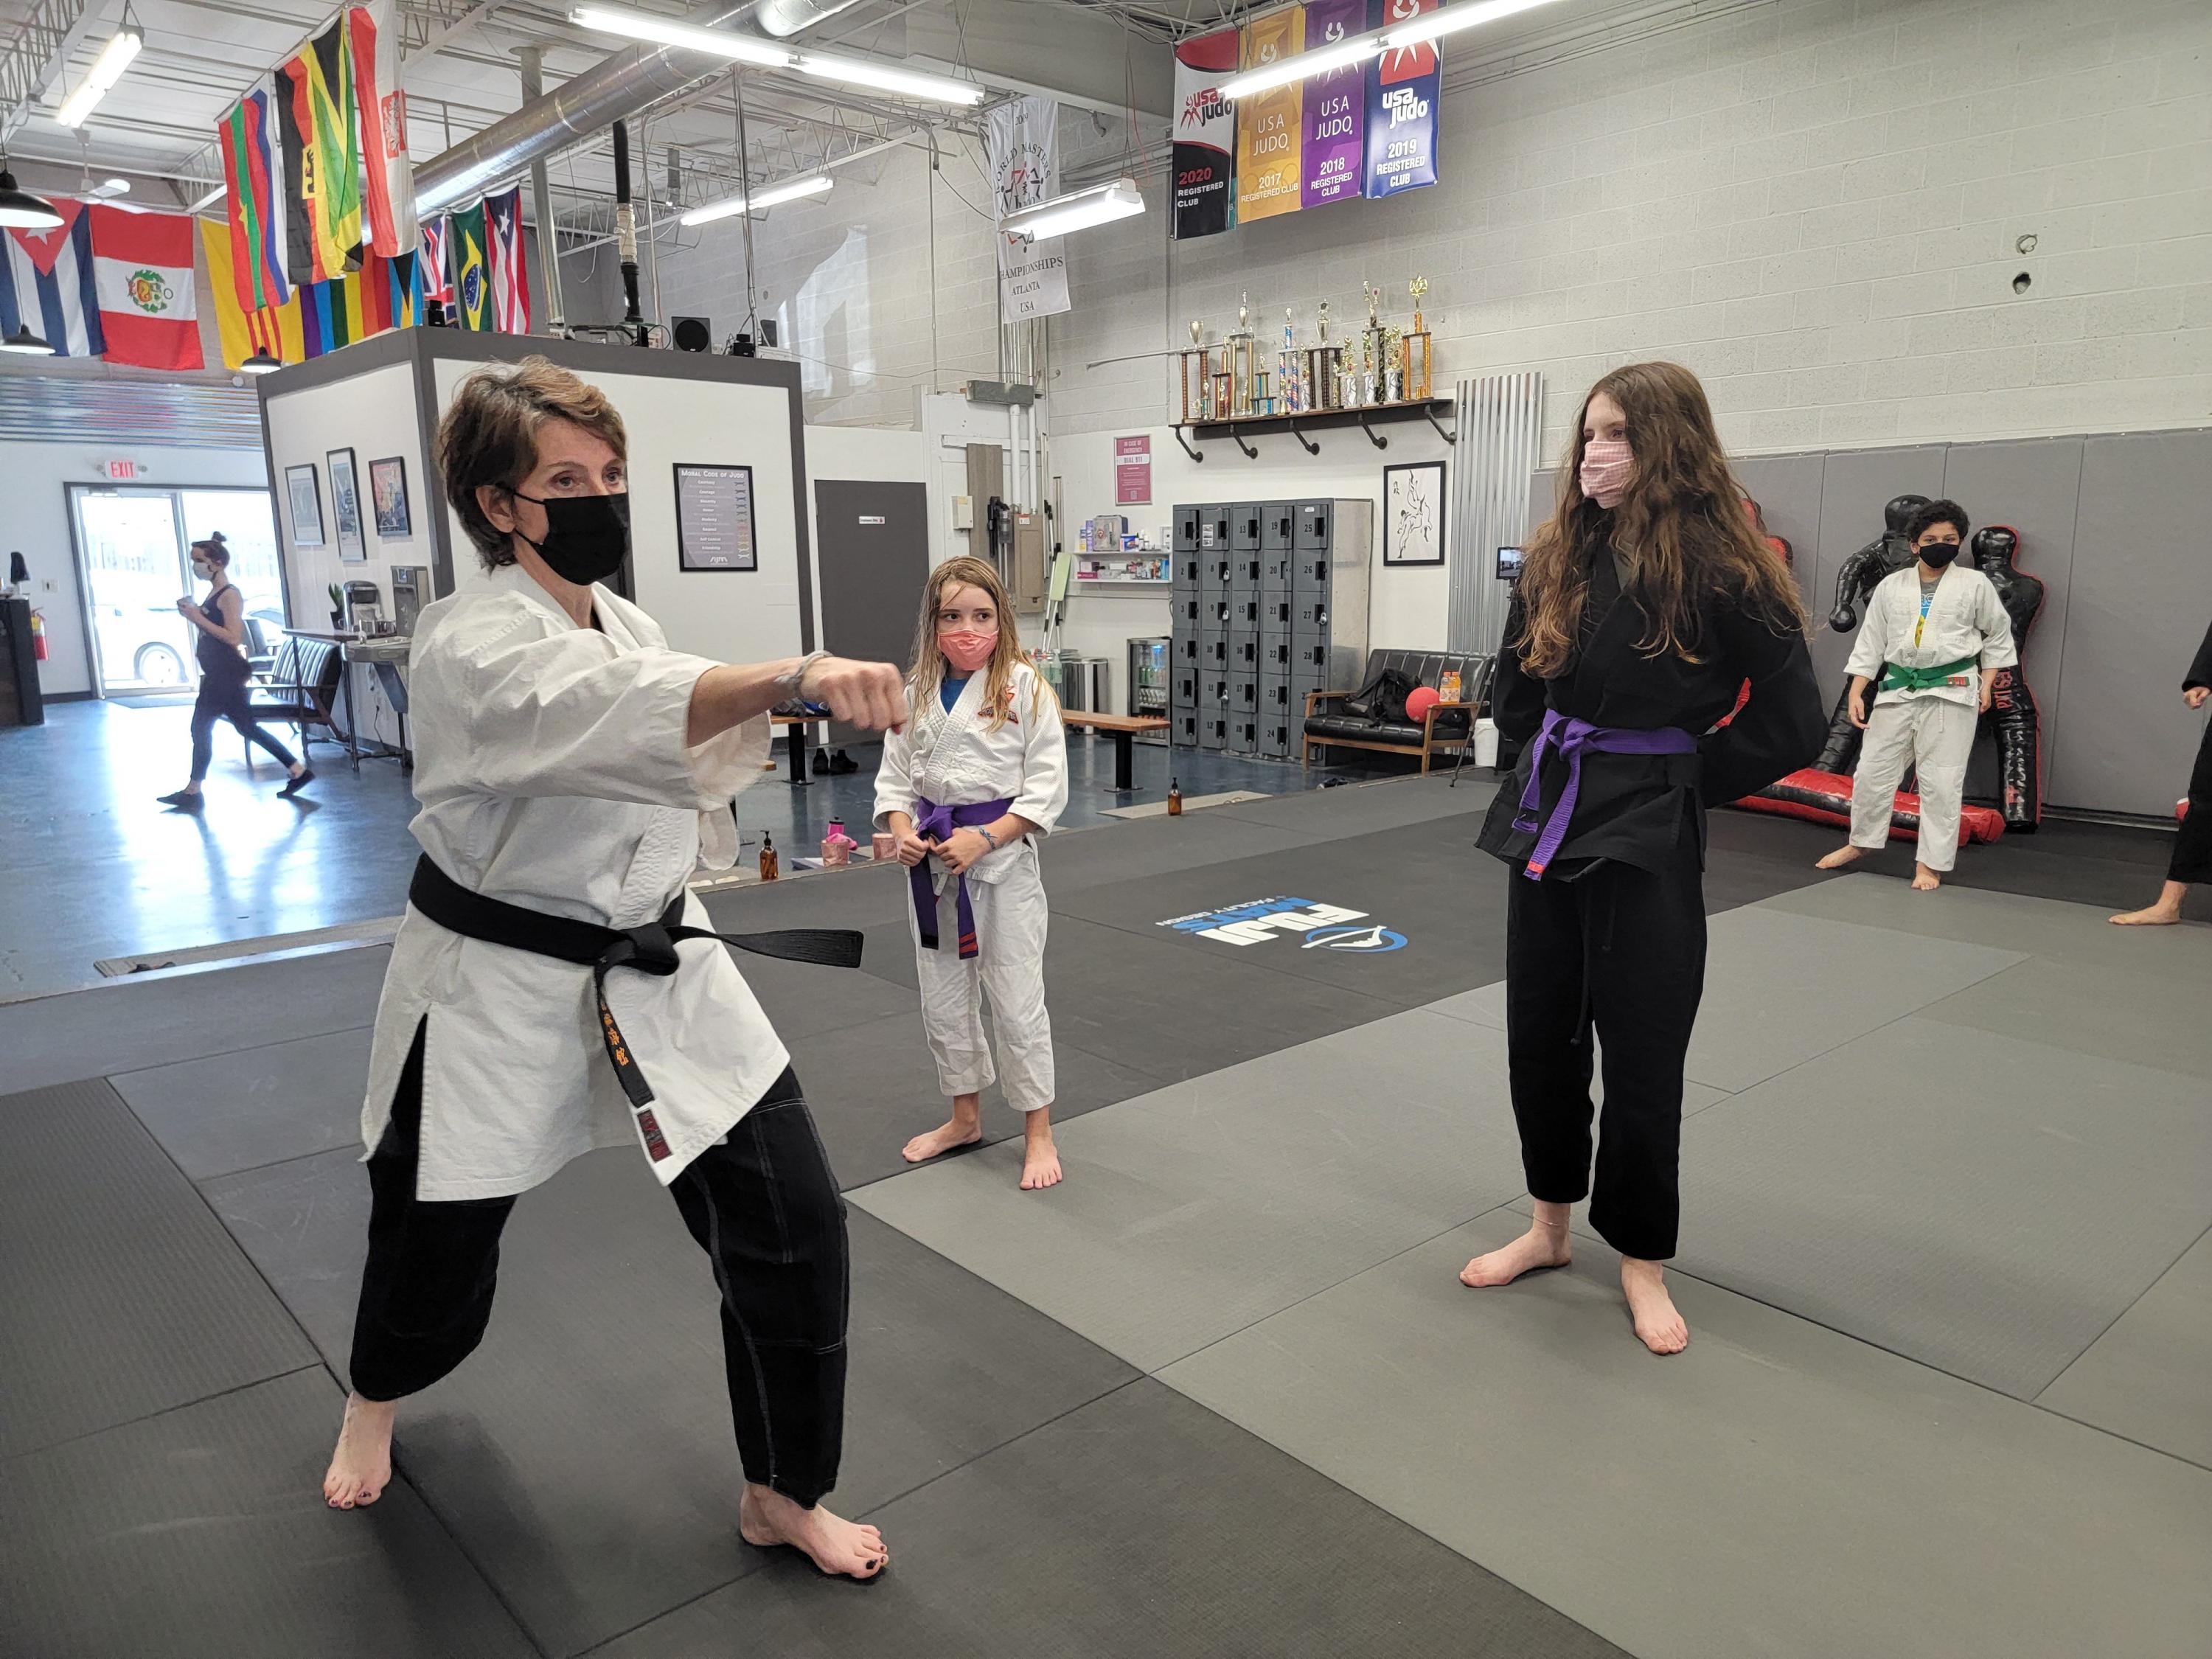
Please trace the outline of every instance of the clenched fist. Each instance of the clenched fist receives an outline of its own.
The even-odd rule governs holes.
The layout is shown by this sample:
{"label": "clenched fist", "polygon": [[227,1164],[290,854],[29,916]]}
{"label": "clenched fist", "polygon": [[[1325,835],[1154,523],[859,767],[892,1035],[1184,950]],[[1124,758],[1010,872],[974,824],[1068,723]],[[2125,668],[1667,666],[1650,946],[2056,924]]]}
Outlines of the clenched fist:
{"label": "clenched fist", "polygon": [[902,672],[892,665],[847,659],[832,656],[819,659],[805,673],[798,690],[804,699],[827,705],[838,720],[869,730],[901,729],[908,719]]}

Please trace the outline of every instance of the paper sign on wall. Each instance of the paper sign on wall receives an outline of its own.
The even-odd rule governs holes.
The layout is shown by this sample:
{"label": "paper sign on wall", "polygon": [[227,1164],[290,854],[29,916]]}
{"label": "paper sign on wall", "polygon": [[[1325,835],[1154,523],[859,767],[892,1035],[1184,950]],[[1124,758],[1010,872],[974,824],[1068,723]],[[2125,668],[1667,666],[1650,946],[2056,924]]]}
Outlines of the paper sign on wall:
{"label": "paper sign on wall", "polygon": [[[1296,211],[1301,207],[1303,124],[1302,83],[1297,82],[1242,100],[1237,111],[1237,219],[1241,223]],[[1304,15],[1301,7],[1289,7],[1252,20],[1243,30],[1242,67],[1249,71],[1295,56],[1303,50]]]}
{"label": "paper sign on wall", "polygon": [[1149,505],[1152,500],[1152,460],[1149,435],[1115,437],[1115,501],[1117,506]]}

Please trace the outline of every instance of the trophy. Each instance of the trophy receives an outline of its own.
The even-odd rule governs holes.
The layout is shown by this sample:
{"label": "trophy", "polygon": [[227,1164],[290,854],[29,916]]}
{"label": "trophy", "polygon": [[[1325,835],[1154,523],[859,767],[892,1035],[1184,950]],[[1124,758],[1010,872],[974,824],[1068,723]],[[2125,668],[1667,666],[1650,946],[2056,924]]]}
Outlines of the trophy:
{"label": "trophy", "polygon": [[1283,341],[1278,374],[1279,413],[1299,413],[1304,406],[1304,386],[1301,355],[1297,348],[1293,310],[1286,306]]}
{"label": "trophy", "polygon": [[1387,331],[1378,319],[1377,310],[1382,295],[1381,287],[1363,283],[1363,292],[1368,305],[1367,325],[1363,334],[1361,354],[1361,395],[1357,401],[1369,407],[1384,400],[1382,395],[1388,386],[1389,343]]}
{"label": "trophy", "polygon": [[1343,399],[1340,383],[1342,348],[1330,343],[1330,319],[1326,299],[1320,303],[1317,319],[1317,344],[1305,350],[1307,405],[1318,411],[1342,407]]}
{"label": "trophy", "polygon": [[1194,318],[1189,324],[1191,347],[1178,352],[1182,424],[1188,426],[1194,422],[1211,419],[1211,351],[1204,345],[1202,324]]}
{"label": "trophy", "polygon": [[1226,343],[1231,387],[1230,407],[1217,413],[1217,418],[1249,416],[1255,413],[1256,340],[1251,330],[1248,293],[1240,297],[1237,331],[1230,336]]}
{"label": "trophy", "polygon": [[1425,276],[1415,276],[1409,284],[1414,308],[1412,331],[1403,336],[1402,350],[1403,395],[1407,401],[1429,401],[1433,396],[1433,338],[1427,330],[1420,306],[1431,285]]}

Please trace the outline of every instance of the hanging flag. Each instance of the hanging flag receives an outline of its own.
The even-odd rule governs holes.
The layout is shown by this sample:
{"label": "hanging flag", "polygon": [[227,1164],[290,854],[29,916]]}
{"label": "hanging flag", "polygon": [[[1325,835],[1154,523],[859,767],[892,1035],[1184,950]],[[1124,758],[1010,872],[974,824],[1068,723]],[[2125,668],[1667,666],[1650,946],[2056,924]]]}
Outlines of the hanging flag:
{"label": "hanging flag", "polygon": [[[1367,121],[1364,106],[1365,81],[1364,66],[1354,63],[1310,78],[1303,84],[1304,134],[1301,202],[1305,208],[1362,197],[1364,189],[1364,159]],[[1308,50],[1319,50],[1364,31],[1368,0],[1309,0],[1304,9],[1304,41]]]}
{"label": "hanging flag", "polygon": [[399,81],[399,37],[394,0],[373,0],[370,4],[348,8],[345,17],[365,170],[368,245],[379,254],[391,258],[413,251],[417,232],[411,164],[407,148],[405,97]]}
{"label": "hanging flag", "polygon": [[198,369],[204,367],[196,307],[192,218],[100,203],[88,208],[95,290],[107,362],[167,369]]}
{"label": "hanging flag", "polygon": [[[1241,100],[1237,113],[1237,222],[1241,223],[1297,211],[1301,205],[1303,135],[1303,82],[1294,82]],[[1304,10],[1292,5],[1253,19],[1242,28],[1241,67],[1249,70],[1293,56],[1304,50]]]}
{"label": "hanging flag", "polygon": [[[1440,58],[1433,42],[1422,43],[1387,52],[1370,63],[1364,72],[1367,94],[1366,198],[1377,199],[1437,182],[1437,105],[1441,97]],[[1370,0],[1369,27],[1376,29],[1407,21],[1437,7],[1439,0]]]}
{"label": "hanging flag", "polygon": [[[1039,204],[1060,194],[1055,103],[1048,98],[1027,94],[995,107],[988,113],[988,152],[999,221],[1020,210]],[[1071,309],[1062,238],[1051,237],[1036,240],[1000,232],[997,236],[1002,321],[1013,322],[1062,313]]]}
{"label": "hanging flag", "polygon": [[281,137],[288,191],[289,234],[287,270],[293,282],[322,282],[357,268],[362,233],[361,159],[356,99],[343,16],[307,43],[278,70],[284,119]]}
{"label": "hanging flag", "polygon": [[240,307],[246,309],[281,305],[291,293],[287,276],[282,163],[277,157],[276,118],[267,88],[255,88],[230,109],[218,125],[227,192],[227,210]]}
{"label": "hanging flag", "polygon": [[287,363],[301,362],[305,356],[301,325],[299,289],[281,307],[248,307],[239,303],[240,287],[233,270],[234,244],[227,228],[204,220],[199,226],[208,270],[218,336],[225,367],[234,371],[241,368],[247,358],[258,353]]}
{"label": "hanging flag", "polygon": [[305,356],[313,359],[366,337],[370,331],[362,314],[361,273],[356,273],[305,286],[301,291],[301,323]]}
{"label": "hanging flag", "polygon": [[450,311],[455,298],[449,265],[449,219],[444,216],[438,216],[422,222],[417,265],[424,301],[442,304]]}
{"label": "hanging flag", "polygon": [[1219,87],[1237,72],[1240,32],[1233,27],[1180,44],[1176,49],[1176,121],[1173,131],[1171,161],[1174,178],[1174,235],[1178,239],[1219,234],[1231,228],[1235,216],[1234,160],[1237,107],[1220,96]]}
{"label": "hanging flag", "polygon": [[52,204],[64,217],[62,226],[41,233],[11,228],[0,234],[5,257],[0,260],[0,334],[11,335],[22,326],[46,340],[58,355],[81,357],[97,356],[105,350],[86,203],[56,198]]}
{"label": "hanging flag", "polygon": [[487,248],[488,240],[485,207],[481,202],[472,208],[448,216],[448,256],[454,293],[453,321],[463,328],[484,331],[494,327]]}
{"label": "hanging flag", "polygon": [[491,288],[491,325],[502,331],[526,335],[530,330],[530,295],[523,228],[521,186],[518,185],[504,194],[483,198],[487,239],[486,253]]}
{"label": "hanging flag", "polygon": [[362,325],[367,335],[419,325],[422,307],[422,290],[417,258],[412,252],[390,260],[372,252],[364,255],[362,269],[352,281],[359,287]]}

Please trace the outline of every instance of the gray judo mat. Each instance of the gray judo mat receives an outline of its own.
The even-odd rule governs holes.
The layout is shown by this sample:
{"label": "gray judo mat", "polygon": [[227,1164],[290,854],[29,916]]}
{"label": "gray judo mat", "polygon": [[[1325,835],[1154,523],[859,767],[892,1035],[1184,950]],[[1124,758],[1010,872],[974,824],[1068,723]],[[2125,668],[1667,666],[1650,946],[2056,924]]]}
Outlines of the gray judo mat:
{"label": "gray judo mat", "polygon": [[2039,1405],[2212,1469],[2212,1411],[2207,1405],[2207,1378],[2212,1378],[2212,1233],[2205,1235],[2037,1398]]}
{"label": "gray judo mat", "polygon": [[1249,1435],[1154,1382],[1139,1381],[1011,1442],[879,1512],[895,1554],[890,1574],[864,1595],[824,1596],[797,1563],[782,1562],[653,1623],[602,1650],[605,1659],[684,1659],[735,1652],[781,1659],[979,1659],[980,1656],[1050,1656],[1058,1659],[1598,1659],[1620,1651],[1545,1605]]}
{"label": "gray judo mat", "polygon": [[12,1457],[313,1364],[314,1351],[190,1185],[105,1081],[68,1085],[0,1099],[0,1457]]}
{"label": "gray judo mat", "polygon": [[122,1075],[112,1079],[118,1092],[187,1176],[198,1179],[359,1144],[361,1113],[368,1074],[371,1032],[364,1027],[226,1052]]}

